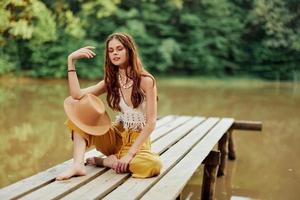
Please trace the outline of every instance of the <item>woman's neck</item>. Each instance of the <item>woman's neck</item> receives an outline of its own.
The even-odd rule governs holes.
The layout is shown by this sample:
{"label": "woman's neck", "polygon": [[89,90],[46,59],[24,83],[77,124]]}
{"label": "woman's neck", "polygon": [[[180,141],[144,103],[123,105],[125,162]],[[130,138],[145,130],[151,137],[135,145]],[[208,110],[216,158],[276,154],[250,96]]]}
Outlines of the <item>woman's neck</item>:
{"label": "woman's neck", "polygon": [[129,74],[130,68],[130,66],[126,67],[122,68],[124,67],[119,67],[119,74],[124,77],[126,76],[126,68],[127,70],[127,74]]}

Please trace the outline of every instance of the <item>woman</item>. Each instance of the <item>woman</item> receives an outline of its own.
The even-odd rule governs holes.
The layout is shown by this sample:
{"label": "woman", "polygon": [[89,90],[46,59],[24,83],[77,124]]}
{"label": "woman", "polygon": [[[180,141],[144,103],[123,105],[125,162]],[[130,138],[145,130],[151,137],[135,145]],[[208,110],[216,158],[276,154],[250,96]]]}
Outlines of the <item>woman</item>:
{"label": "woman", "polygon": [[162,166],[160,159],[158,154],[151,152],[151,148],[150,135],[155,127],[157,112],[157,93],[155,79],[143,67],[138,55],[135,43],[130,35],[123,33],[114,33],[108,37],[106,41],[105,58],[105,78],[97,84],[83,89],[80,88],[75,67],[75,61],[81,58],[93,58],[96,54],[92,51],[95,47],[89,46],[80,49],[72,53],[68,57],[68,77],[71,97],[74,99],[79,99],[88,94],[92,94],[98,96],[107,92],[107,101],[109,106],[114,110],[119,112],[116,121],[106,133],[100,136],[91,135],[81,130],[70,120],[65,123],[71,131],[74,144],[73,156],[74,162],[70,168],[58,176],[55,180],[62,180],[67,179],[73,176],[80,176],[86,174],[84,163],[84,154],[87,147],[94,145],[97,149],[107,156],[106,158],[94,157],[86,159],[87,164],[112,168],[118,173],[124,173],[131,172],[133,177],[144,178],[151,177],[159,174]]}

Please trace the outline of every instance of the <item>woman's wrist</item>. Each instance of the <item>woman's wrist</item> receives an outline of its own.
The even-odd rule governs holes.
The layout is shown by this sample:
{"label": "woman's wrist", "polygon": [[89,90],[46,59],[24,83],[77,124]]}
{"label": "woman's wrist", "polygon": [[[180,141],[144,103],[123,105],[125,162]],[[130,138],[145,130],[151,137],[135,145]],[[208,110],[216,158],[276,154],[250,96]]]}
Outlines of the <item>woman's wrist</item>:
{"label": "woman's wrist", "polygon": [[68,70],[75,70],[75,61],[69,54],[68,59]]}

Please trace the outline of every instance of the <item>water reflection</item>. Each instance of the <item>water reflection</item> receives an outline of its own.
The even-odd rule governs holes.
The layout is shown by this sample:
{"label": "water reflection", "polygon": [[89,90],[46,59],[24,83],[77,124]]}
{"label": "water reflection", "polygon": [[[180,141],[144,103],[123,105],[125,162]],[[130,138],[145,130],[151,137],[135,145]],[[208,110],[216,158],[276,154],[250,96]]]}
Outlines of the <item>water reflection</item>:
{"label": "water reflection", "polygon": [[[158,84],[159,105],[159,115],[175,114],[213,116],[225,116],[248,120],[263,120],[264,128],[262,133],[234,131],[234,136],[236,144],[238,159],[234,162],[228,162],[226,176],[218,179],[216,187],[216,199],[234,199],[238,198],[263,199],[296,199],[300,194],[299,188],[300,176],[300,162],[298,158],[300,151],[298,143],[300,138],[299,132],[300,110],[300,85],[255,82],[251,81],[228,81],[160,80]],[[72,144],[67,130],[63,124],[66,117],[63,110],[63,100],[68,94],[67,82],[63,80],[44,80],[8,79],[0,78],[0,132],[1,136],[0,145],[0,187],[4,186],[48,168],[71,157]],[[199,199],[200,187],[202,180],[202,168],[198,169],[183,192],[186,199]],[[81,86],[85,87],[95,82],[81,81]],[[109,109],[109,114],[114,118],[114,113]]]}

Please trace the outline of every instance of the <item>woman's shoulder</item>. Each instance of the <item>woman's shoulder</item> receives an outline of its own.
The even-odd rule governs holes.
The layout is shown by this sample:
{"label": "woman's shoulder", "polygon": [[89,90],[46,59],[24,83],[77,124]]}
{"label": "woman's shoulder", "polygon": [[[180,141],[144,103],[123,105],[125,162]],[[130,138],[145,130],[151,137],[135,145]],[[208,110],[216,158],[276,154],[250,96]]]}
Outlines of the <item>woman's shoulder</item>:
{"label": "woman's shoulder", "polygon": [[155,86],[155,83],[156,81],[153,75],[146,71],[144,71],[141,75],[141,87],[145,92],[146,88],[153,87]]}

